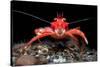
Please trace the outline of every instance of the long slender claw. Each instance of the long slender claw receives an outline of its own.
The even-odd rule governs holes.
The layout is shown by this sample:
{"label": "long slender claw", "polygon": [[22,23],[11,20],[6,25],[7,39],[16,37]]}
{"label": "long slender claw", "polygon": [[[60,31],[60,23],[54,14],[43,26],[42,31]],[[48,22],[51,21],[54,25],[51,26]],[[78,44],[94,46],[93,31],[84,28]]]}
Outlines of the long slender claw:
{"label": "long slender claw", "polygon": [[69,31],[71,34],[81,36],[84,40],[87,45],[88,43],[88,41],[84,33],[81,31],[77,29],[73,29]]}
{"label": "long slender claw", "polygon": [[29,45],[33,44],[31,43],[37,40],[46,36],[52,35],[54,33],[43,33],[45,34],[37,35],[37,36],[32,38],[27,44]]}

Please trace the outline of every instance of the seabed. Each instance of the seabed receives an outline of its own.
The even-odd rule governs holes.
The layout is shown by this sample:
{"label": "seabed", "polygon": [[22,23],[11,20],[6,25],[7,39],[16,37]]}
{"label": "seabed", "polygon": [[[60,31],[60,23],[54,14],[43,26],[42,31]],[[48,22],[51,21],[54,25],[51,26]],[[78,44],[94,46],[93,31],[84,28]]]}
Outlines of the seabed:
{"label": "seabed", "polygon": [[72,45],[72,43],[74,44],[72,41],[68,42],[67,41],[67,44],[69,43],[71,44],[70,49],[65,46],[66,44],[66,43],[64,43],[60,41],[61,42],[55,42],[57,43],[53,42],[46,41],[39,43],[35,43],[30,46],[27,50],[28,51],[22,51],[22,49],[18,47],[25,45],[25,43],[16,44],[16,45],[12,47],[12,58],[11,56],[12,60],[12,65],[15,66],[31,65],[35,65],[50,64],[56,64],[67,63],[71,63],[84,62],[88,62],[97,61],[97,51],[95,49],[91,49],[87,47],[85,48],[83,53],[82,54],[81,56],[80,53],[80,52],[78,48],[74,45]]}

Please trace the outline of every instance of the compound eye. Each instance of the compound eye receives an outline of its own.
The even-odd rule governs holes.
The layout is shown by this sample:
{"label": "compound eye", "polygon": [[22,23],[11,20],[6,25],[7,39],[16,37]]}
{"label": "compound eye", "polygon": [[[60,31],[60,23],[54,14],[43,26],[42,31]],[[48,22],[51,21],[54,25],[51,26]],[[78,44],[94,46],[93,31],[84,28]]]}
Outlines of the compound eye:
{"label": "compound eye", "polygon": [[55,22],[57,19],[58,18],[54,18]]}
{"label": "compound eye", "polygon": [[66,18],[63,18],[63,21],[66,21]]}

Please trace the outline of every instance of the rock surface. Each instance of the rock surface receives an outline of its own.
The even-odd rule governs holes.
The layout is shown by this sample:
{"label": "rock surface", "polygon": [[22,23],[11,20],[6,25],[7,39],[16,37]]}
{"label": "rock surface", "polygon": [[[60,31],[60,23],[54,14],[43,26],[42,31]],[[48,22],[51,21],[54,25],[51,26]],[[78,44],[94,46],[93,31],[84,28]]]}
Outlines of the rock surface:
{"label": "rock surface", "polygon": [[56,44],[51,42],[47,42],[45,43],[37,43],[30,47],[26,53],[21,53],[20,49],[22,48],[18,48],[19,44],[18,46],[16,45],[17,48],[14,47],[14,49],[13,47],[14,51],[12,51],[12,63],[15,65],[22,65],[20,66],[27,65],[32,65],[47,64],[53,64],[62,63],[66,63],[81,62],[86,62],[93,61],[97,61],[97,51],[93,49],[86,48],[83,54],[82,55],[81,57],[80,54],[79,49],[78,49],[75,47],[71,46],[71,50],[70,50],[63,45],[63,42],[62,45],[61,43],[62,47],[58,47],[59,43],[58,45],[54,45]]}

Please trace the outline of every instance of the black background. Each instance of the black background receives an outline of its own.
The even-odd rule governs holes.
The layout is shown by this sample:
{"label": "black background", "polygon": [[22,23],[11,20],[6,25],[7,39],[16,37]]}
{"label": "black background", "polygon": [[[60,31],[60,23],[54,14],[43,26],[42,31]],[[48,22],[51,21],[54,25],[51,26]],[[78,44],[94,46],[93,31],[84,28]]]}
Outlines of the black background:
{"label": "black background", "polygon": [[34,33],[34,29],[41,27],[44,27],[49,26],[51,25],[47,23],[39,20],[27,15],[20,13],[12,11],[15,10],[25,12],[30,14],[35,15],[48,21],[52,22],[55,17],[56,17],[58,11],[59,12],[63,12],[64,16],[67,20],[69,23],[74,21],[81,20],[85,18],[90,18],[89,20],[80,22],[75,24],[70,25],[69,28],[74,28],[80,26],[81,30],[85,33],[87,38],[89,42],[89,46],[92,48],[98,49],[97,48],[97,6],[89,5],[82,5],[68,4],[64,4],[50,3],[34,2],[17,1],[12,1],[11,4],[11,31],[12,29],[11,34],[12,44],[16,43],[25,42],[29,41],[35,34]]}

